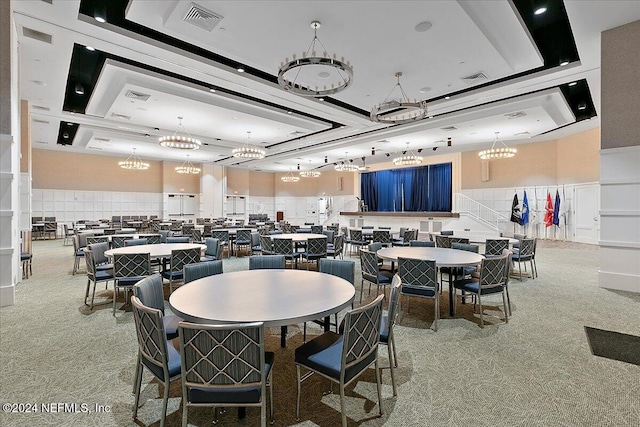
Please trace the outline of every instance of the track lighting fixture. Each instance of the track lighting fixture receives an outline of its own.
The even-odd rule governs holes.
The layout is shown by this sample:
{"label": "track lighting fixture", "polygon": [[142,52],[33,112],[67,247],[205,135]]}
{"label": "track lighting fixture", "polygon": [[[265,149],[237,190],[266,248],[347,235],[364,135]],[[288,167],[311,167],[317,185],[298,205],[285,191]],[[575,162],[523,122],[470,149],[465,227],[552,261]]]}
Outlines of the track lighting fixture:
{"label": "track lighting fixture", "polygon": [[447,140],[447,146],[450,147],[452,146],[452,142],[451,137],[448,137]]}
{"label": "track lighting fixture", "polygon": [[436,151],[438,147],[433,147],[432,150],[435,151]]}

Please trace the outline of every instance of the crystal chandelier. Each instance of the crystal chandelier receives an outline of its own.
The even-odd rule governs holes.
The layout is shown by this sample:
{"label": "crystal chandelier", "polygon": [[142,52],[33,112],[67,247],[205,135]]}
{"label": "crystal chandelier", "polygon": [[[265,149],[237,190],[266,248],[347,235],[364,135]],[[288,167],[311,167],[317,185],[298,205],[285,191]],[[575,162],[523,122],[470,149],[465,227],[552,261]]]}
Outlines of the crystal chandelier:
{"label": "crystal chandelier", "polygon": [[409,142],[407,142],[407,150],[400,156],[393,159],[393,163],[397,166],[403,166],[420,165],[423,161],[423,156],[415,155],[412,150],[409,149]]}
{"label": "crystal chandelier", "polygon": [[198,174],[201,172],[201,168],[194,166],[190,160],[188,154],[186,159],[181,166],[175,168],[175,172],[182,174]]}
{"label": "crystal chandelier", "polygon": [[137,170],[146,170],[150,167],[149,163],[144,162],[137,156],[135,147],[133,148],[133,152],[126,160],[118,162],[119,167],[124,169]]}
{"label": "crystal chandelier", "polygon": [[300,179],[300,177],[293,175],[293,174],[290,170],[287,174],[281,177],[281,180],[286,183],[298,182]]}
{"label": "crystal chandelier", "polygon": [[[355,172],[359,171],[359,167],[351,162],[353,161],[351,160],[348,162],[343,161],[341,162],[336,164],[334,167],[335,170],[341,172]],[[345,158],[348,157],[348,152],[345,152]]]}
{"label": "crystal chandelier", "polygon": [[[309,170],[301,171],[299,173],[301,177],[307,178],[311,177],[312,178],[316,178],[320,176],[321,176],[321,172],[316,170],[311,169],[311,165]],[[308,161],[311,162],[311,160]]]}
{"label": "crystal chandelier", "polygon": [[[499,139],[499,132],[495,132],[496,138],[491,148],[492,149],[483,150],[478,153],[480,159],[485,160],[497,159],[510,158],[515,156],[518,150],[514,148],[510,148]],[[495,147],[499,142],[502,146]]]}
{"label": "crystal chandelier", "polygon": [[266,156],[266,151],[254,145],[251,141],[250,136],[251,132],[247,130],[247,140],[245,144],[241,147],[237,148],[232,151],[233,156],[237,158],[252,159],[262,159]]}
{"label": "crystal chandelier", "polygon": [[[200,140],[192,137],[182,124],[183,117],[178,117],[179,122],[178,127],[173,135],[163,136],[159,138],[159,142],[161,146],[169,148],[184,149],[198,149],[202,144]],[[188,136],[179,136],[177,133],[179,128],[182,128],[183,130]]]}
{"label": "crystal chandelier", "polygon": [[[303,96],[320,97],[337,93],[345,89],[351,85],[353,76],[353,70],[349,61],[345,62],[344,57],[337,59],[336,53],[331,57],[322,43],[317,36],[317,30],[322,24],[318,21],[313,21],[310,27],[314,29],[314,37],[307,51],[303,52],[302,57],[298,59],[294,53],[292,59],[286,58],[281,64],[278,74],[278,82],[283,89]],[[318,55],[316,51],[316,41],[322,50],[322,55]]]}
{"label": "crystal chandelier", "polygon": [[[395,75],[398,79],[397,83],[393,88],[385,100],[380,104],[374,106],[371,111],[370,117],[372,121],[381,123],[392,124],[402,124],[417,121],[427,117],[427,105],[425,101],[421,101],[415,100],[411,101],[406,94],[400,83],[400,78],[403,72],[396,72]],[[397,87],[400,93],[398,98],[390,98]]]}

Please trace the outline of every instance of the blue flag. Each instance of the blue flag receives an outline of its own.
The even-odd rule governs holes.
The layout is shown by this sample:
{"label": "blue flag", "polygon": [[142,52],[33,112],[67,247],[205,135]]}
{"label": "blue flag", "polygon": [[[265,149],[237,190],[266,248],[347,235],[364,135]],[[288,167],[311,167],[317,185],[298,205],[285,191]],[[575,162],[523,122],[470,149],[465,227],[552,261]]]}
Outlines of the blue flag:
{"label": "blue flag", "polygon": [[560,198],[558,190],[556,192],[554,209],[553,216],[553,221],[552,219],[553,224],[559,227],[560,225],[559,213],[560,209]]}
{"label": "blue flag", "polygon": [[527,195],[525,190],[524,192],[522,209],[521,214],[521,220],[520,225],[525,225],[529,223],[529,208]]}

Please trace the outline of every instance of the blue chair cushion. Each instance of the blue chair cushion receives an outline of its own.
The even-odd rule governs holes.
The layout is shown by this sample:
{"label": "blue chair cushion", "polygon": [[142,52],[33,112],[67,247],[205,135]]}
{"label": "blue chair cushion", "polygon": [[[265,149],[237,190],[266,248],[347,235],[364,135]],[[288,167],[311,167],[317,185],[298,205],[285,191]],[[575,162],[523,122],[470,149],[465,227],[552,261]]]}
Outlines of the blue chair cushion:
{"label": "blue chair cushion", "polygon": [[[477,280],[469,279],[460,280],[454,281],[454,288],[459,289],[469,292],[477,294],[479,288],[479,284]],[[504,286],[496,286],[489,288],[483,288],[481,294],[482,295],[497,293],[502,292]]]}
{"label": "blue chair cushion", "polygon": [[[329,331],[295,349],[295,363],[300,364],[337,380],[340,379],[341,362],[343,341],[343,336]],[[345,383],[349,382],[367,366],[375,360],[376,356],[376,351],[358,363],[345,370]]]}
{"label": "blue chair cushion", "polygon": [[406,294],[427,297],[435,297],[436,292],[435,287],[428,287],[416,285],[406,284],[402,284],[401,291],[404,294]]}
{"label": "blue chair cushion", "polygon": [[170,279],[181,279],[183,276],[183,271],[176,271],[172,272],[168,270],[166,270],[162,272],[162,276],[165,278]]}
{"label": "blue chair cushion", "polygon": [[520,256],[519,252],[518,254],[514,253],[512,256],[512,260],[520,262],[529,261],[532,259],[532,256]]}
{"label": "blue chair cushion", "polygon": [[[261,399],[261,386],[248,386],[231,389],[227,388],[215,389],[208,389],[193,387],[188,390],[189,396],[189,401],[193,403],[227,403],[231,404],[248,403],[258,403]],[[274,362],[275,356],[274,352],[265,352],[265,375],[268,376]]]}
{"label": "blue chair cushion", "polygon": [[205,262],[217,260],[215,259],[217,258],[206,256],[202,257],[201,256],[200,262]]}
{"label": "blue chair cushion", "polygon": [[167,340],[171,340],[178,337],[178,324],[185,319],[183,319],[175,315],[167,315],[163,317],[163,322],[165,333]]}
{"label": "blue chair cushion", "polygon": [[21,252],[21,261],[23,261],[28,260],[32,258],[32,255],[28,253],[23,252],[22,254]]}
{"label": "blue chair cushion", "polygon": [[130,277],[122,278],[118,279],[117,286],[132,286],[134,285],[141,280],[145,278],[145,276],[141,276],[137,277]]}
{"label": "blue chair cushion", "polygon": [[82,251],[81,249],[76,252],[76,257],[84,257],[85,254],[83,250]]}
{"label": "blue chair cushion", "polygon": [[[176,350],[170,341],[166,341],[167,351],[167,359],[169,379],[177,375],[181,372],[181,360],[179,351]],[[162,368],[150,362],[146,358],[142,357],[142,362],[156,377],[162,381],[165,381]]]}
{"label": "blue chair cushion", "polygon": [[113,264],[102,264],[96,266],[96,270],[99,271],[113,270],[114,267]]}
{"label": "blue chair cushion", "polygon": [[109,280],[114,279],[114,277],[112,273],[105,271],[96,271],[95,273],[95,277],[97,281],[102,280]]}

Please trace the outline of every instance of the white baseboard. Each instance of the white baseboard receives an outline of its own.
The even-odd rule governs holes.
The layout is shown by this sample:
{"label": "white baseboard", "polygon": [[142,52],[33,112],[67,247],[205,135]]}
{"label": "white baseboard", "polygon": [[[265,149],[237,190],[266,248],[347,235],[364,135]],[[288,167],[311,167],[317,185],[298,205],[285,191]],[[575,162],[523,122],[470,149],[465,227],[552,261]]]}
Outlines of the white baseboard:
{"label": "white baseboard", "polygon": [[599,287],[603,288],[619,290],[640,293],[640,276],[611,272],[599,271]]}
{"label": "white baseboard", "polygon": [[15,304],[15,285],[6,286],[0,287],[0,307],[9,306]]}

